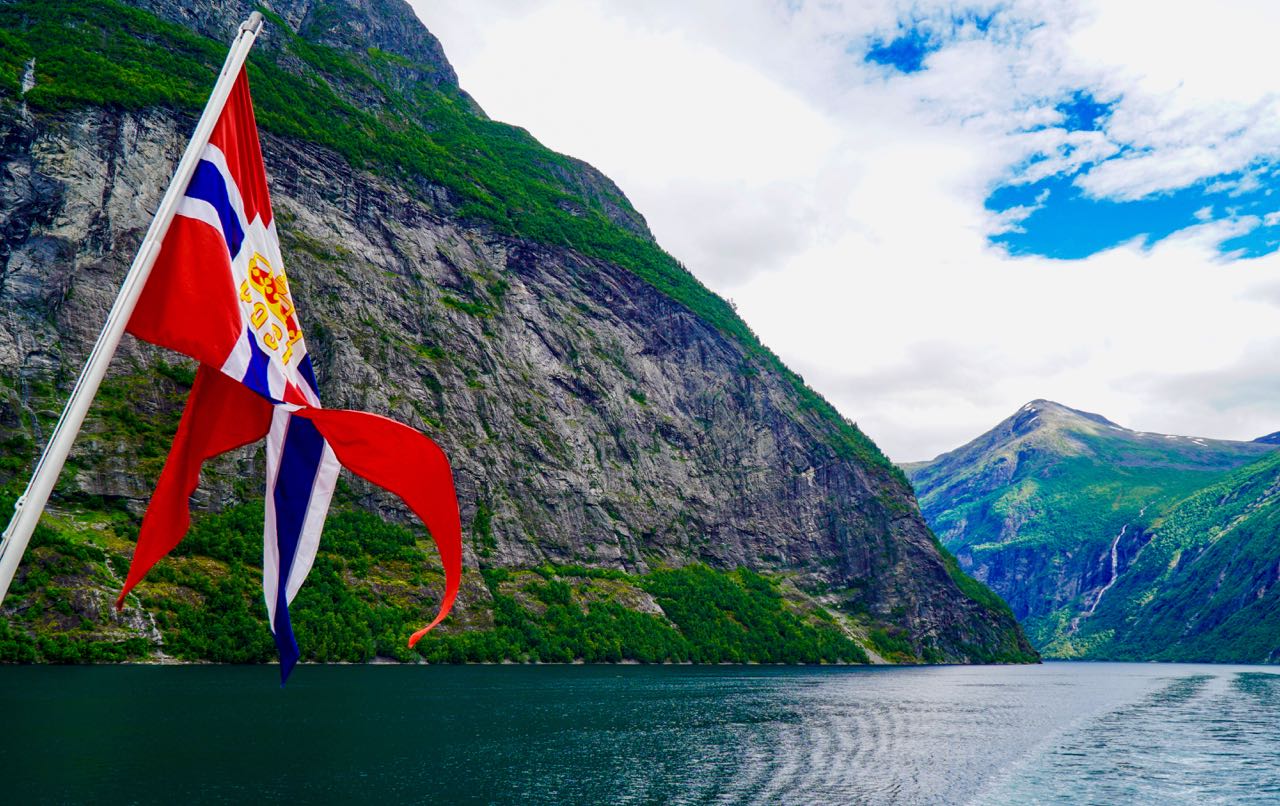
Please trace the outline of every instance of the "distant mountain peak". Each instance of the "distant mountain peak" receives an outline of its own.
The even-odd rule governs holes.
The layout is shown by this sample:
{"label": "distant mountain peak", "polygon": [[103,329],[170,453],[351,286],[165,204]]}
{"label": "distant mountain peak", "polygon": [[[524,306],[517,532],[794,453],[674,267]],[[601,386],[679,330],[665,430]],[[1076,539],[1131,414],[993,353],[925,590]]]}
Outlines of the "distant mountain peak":
{"label": "distant mountain peak", "polygon": [[980,445],[982,450],[1000,453],[1019,450],[1025,444],[1065,455],[1079,453],[1082,448],[1078,441],[1081,436],[1108,434],[1133,434],[1133,432],[1100,415],[1072,408],[1048,399],[1036,399],[1025,404],[993,429],[968,445],[975,447]]}
{"label": "distant mountain peak", "polygon": [[[1275,556],[1258,549],[1275,535],[1280,505],[1266,514],[1261,502],[1275,500],[1274,475],[1280,464],[1280,432],[1248,443],[1125,429],[1104,417],[1040,398],[1026,403],[992,429],[937,459],[904,467],[915,488],[920,507],[934,531],[964,569],[1002,595],[1043,651],[1061,656],[1105,656],[1121,645],[1188,658],[1201,651],[1188,640],[1176,649],[1190,624],[1203,633],[1273,589]],[[1167,596],[1160,591],[1166,580],[1149,581],[1175,567],[1183,544],[1211,545],[1221,536],[1224,546],[1250,545],[1250,555],[1219,549],[1211,571],[1196,571],[1196,587],[1173,579]],[[1150,573],[1143,594],[1153,596],[1178,618],[1170,618],[1132,598],[1128,582],[1140,558]],[[1247,640],[1269,652],[1276,642],[1255,637],[1274,627],[1259,627]],[[1163,548],[1145,548],[1159,536],[1177,528],[1179,536]],[[1265,623],[1261,615],[1276,599],[1250,609],[1250,623]],[[1251,532],[1237,531],[1236,521],[1260,512]],[[1147,639],[1148,627],[1133,627],[1142,618],[1162,626]],[[1249,651],[1243,639],[1231,638],[1234,652]],[[1203,595],[1208,590],[1232,591],[1231,595]],[[1239,578],[1228,578],[1236,568],[1247,569]],[[1199,490],[1209,491],[1193,500],[1186,497]],[[1182,515],[1165,517],[1175,506]],[[1260,559],[1252,567],[1244,557]]]}
{"label": "distant mountain peak", "polygon": [[1084,420],[1116,430],[1123,431],[1130,431],[1101,415],[1072,408],[1060,403],[1045,399],[1036,399],[1024,405],[1013,418],[1017,419],[1028,414],[1044,419]]}
{"label": "distant mountain peak", "polygon": [[1153,464],[1180,467],[1231,464],[1229,457],[1241,452],[1259,455],[1269,446],[1280,445],[1280,432],[1249,442],[1238,442],[1138,431],[1121,426],[1102,415],[1073,408],[1042,397],[1026,403],[995,427],[962,446],[926,462],[910,463],[905,470],[915,483],[953,472],[963,466],[974,468],[996,467],[1003,478],[1023,463],[1023,459],[1035,455],[1037,463],[1070,457],[1107,455],[1125,457],[1123,461],[1136,464]]}

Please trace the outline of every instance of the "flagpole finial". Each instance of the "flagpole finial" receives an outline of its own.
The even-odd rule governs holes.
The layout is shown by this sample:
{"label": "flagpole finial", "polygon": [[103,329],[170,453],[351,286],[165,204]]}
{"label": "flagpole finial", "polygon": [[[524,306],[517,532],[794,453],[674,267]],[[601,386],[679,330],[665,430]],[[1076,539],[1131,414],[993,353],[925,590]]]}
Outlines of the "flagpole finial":
{"label": "flagpole finial", "polygon": [[255,36],[260,32],[264,19],[260,11],[255,11],[240,25],[240,31],[254,34]]}

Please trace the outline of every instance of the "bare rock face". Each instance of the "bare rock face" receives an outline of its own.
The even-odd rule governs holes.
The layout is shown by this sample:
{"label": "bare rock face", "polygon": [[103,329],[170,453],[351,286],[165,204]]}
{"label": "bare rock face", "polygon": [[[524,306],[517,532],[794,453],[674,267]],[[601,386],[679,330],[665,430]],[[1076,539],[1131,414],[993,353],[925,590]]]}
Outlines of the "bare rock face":
{"label": "bare rock face", "polygon": [[[421,429],[441,444],[453,462],[466,535],[465,564],[528,568],[545,561],[643,571],[693,562],[787,572],[807,591],[833,591],[882,623],[897,625],[939,659],[970,661],[995,645],[1027,646],[1012,618],[968,597],[949,573],[905,481],[887,468],[839,456],[788,380],[733,340],[623,267],[460,219],[446,191],[418,181],[396,184],[312,143],[263,134],[265,157],[288,272],[326,404],[383,413]],[[164,110],[123,111],[91,107],[0,121],[0,379],[0,434],[24,434],[33,456],[94,339],[193,124],[191,116]],[[183,399],[172,367],[190,370],[181,358],[126,339],[107,386],[154,428],[141,438],[124,437],[114,409],[97,406],[73,457],[75,494],[123,499],[136,512],[144,506]],[[403,80],[457,82],[437,43],[399,1],[352,0],[344,5],[364,12],[329,20],[320,5],[299,0],[271,5],[295,29],[337,46],[356,39],[434,68]],[[260,490],[259,458],[245,450],[208,472],[195,504],[214,509]],[[137,4],[219,37],[246,13],[248,3],[185,4],[146,0]],[[407,518],[398,501],[354,483],[365,503],[391,518]],[[621,195],[608,179],[578,163],[578,186]],[[635,233],[649,232],[635,211],[617,208],[615,219]]]}

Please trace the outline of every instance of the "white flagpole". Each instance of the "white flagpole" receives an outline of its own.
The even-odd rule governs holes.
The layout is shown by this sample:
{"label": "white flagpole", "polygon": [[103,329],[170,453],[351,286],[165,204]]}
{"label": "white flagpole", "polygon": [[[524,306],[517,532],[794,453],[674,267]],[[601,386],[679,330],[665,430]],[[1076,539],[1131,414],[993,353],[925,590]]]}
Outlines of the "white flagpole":
{"label": "white flagpole", "polygon": [[0,604],[4,600],[19,563],[85,417],[119,343],[159,252],[160,246],[248,54],[263,25],[262,14],[254,11],[240,27],[210,97],[167,190],[142,242],[99,336],[23,495],[15,502],[15,512],[0,542]]}

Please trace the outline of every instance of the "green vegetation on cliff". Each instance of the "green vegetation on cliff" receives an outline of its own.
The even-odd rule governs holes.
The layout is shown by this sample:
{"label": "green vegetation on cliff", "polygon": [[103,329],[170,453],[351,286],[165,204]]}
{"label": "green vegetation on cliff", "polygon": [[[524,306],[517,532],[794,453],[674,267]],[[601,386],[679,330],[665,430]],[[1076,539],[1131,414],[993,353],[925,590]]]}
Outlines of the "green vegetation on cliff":
{"label": "green vegetation on cliff", "polygon": [[1095,612],[1047,648],[1056,655],[1094,659],[1280,663],[1280,454],[1273,454],[1187,497],[1150,525],[1154,536],[1101,599]]}
{"label": "green vegetation on cliff", "polygon": [[[1267,456],[1250,474],[1272,462],[1276,445],[1208,440],[1132,431],[1100,417],[1039,399],[975,440],[934,460],[908,468],[925,516],[964,570],[977,576],[1008,601],[1035,645],[1050,656],[1188,659],[1208,657],[1207,645],[1192,641],[1179,619],[1192,616],[1186,597],[1210,594],[1185,584],[1172,568],[1156,574],[1151,564],[1172,563],[1171,544],[1205,539],[1236,514],[1225,502],[1243,477],[1229,473]],[[1251,575],[1225,583],[1210,598],[1247,605],[1237,588],[1252,590]],[[1220,659],[1255,659],[1266,656],[1235,639],[1222,641]],[[1140,609],[1114,612],[1126,589],[1143,576]],[[1154,615],[1161,612],[1181,614],[1176,618]],[[1265,568],[1265,552],[1254,558]],[[1272,566],[1278,553],[1271,548]]]}
{"label": "green vegetation on cliff", "polygon": [[[409,662],[420,656],[430,662],[609,662],[866,663],[869,657],[830,613],[797,594],[785,595],[777,579],[745,570],[724,572],[697,565],[636,575],[608,569],[544,566],[533,570],[484,569],[487,606],[471,606],[410,650],[405,638],[432,616],[441,575],[428,539],[420,533],[341,506],[330,516],[312,573],[290,610],[304,661],[365,662],[381,656]],[[242,505],[199,519],[174,554],[157,565],[118,617],[107,607],[125,572],[136,522],[125,514],[56,514],[40,526],[10,597],[16,616],[0,629],[0,662],[110,662],[151,659],[157,650],[179,660],[236,663],[265,662],[275,658],[260,587],[261,505]],[[907,644],[902,660],[915,660]],[[137,634],[154,629],[151,641]]]}

